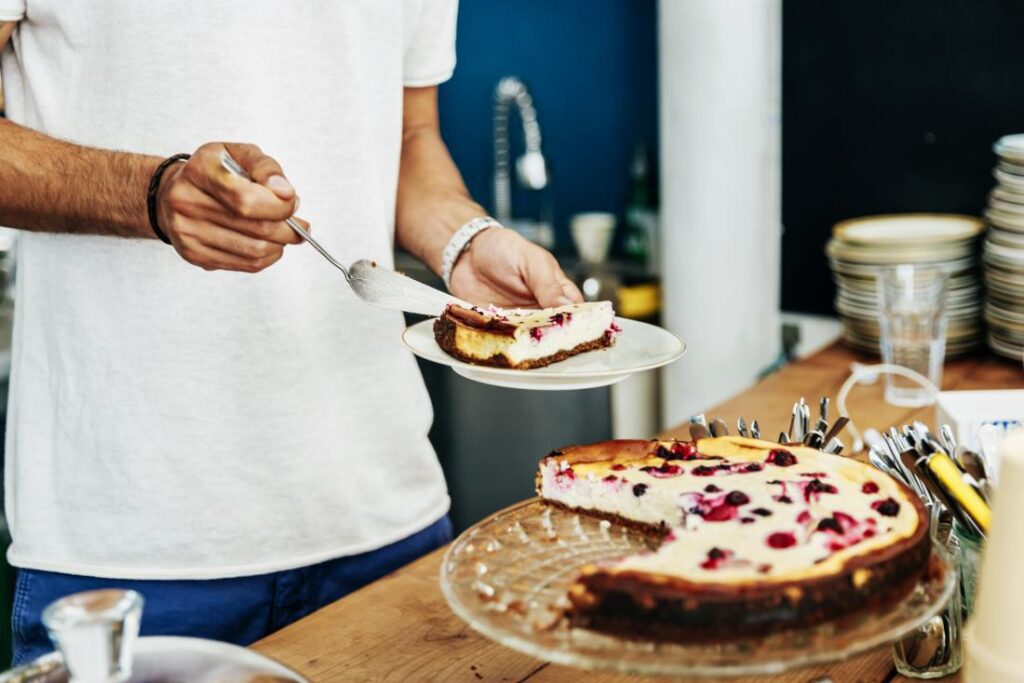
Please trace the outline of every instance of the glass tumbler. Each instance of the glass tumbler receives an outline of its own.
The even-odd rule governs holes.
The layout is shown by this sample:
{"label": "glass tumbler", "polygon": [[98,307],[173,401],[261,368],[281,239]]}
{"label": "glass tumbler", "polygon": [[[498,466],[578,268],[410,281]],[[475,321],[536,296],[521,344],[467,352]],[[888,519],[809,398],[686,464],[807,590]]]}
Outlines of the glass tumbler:
{"label": "glass tumbler", "polygon": [[[946,301],[948,273],[940,267],[909,264],[901,264],[881,269],[878,278],[880,342],[883,363],[899,365],[915,371],[926,377],[938,388],[941,384],[947,328]],[[886,375],[885,401],[896,406],[919,407],[931,404],[935,398],[932,392],[909,379],[896,375]]]}

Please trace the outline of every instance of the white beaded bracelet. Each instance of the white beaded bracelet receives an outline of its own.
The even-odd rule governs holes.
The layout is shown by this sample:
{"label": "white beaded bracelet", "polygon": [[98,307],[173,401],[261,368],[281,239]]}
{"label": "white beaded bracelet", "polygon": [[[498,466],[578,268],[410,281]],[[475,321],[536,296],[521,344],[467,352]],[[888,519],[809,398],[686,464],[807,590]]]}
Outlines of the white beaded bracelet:
{"label": "white beaded bracelet", "polygon": [[472,219],[459,228],[448,241],[444,249],[442,257],[442,277],[446,288],[451,289],[450,279],[453,270],[460,257],[469,246],[472,239],[483,230],[494,227],[499,228],[504,227],[492,217],[486,216]]}

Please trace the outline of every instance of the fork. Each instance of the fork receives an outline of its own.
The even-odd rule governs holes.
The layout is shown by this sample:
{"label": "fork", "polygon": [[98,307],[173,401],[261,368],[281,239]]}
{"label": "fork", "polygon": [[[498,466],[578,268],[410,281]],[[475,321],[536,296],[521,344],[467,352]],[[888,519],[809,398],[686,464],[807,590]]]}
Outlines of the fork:
{"label": "fork", "polygon": [[[368,259],[361,259],[346,267],[336,259],[323,247],[292,217],[284,221],[293,231],[323,256],[326,260],[343,273],[348,284],[357,296],[368,303],[387,308],[436,317],[451,303],[470,308],[471,304],[424,284]],[[221,155],[221,166],[234,176],[251,180],[248,174],[225,150]]]}

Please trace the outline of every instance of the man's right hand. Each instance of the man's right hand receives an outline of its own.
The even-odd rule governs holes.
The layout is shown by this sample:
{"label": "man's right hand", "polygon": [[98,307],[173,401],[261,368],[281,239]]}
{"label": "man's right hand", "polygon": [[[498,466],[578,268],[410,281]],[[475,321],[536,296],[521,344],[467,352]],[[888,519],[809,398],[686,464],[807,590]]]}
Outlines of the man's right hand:
{"label": "man's right hand", "polygon": [[[233,270],[253,273],[263,270],[281,258],[284,246],[303,241],[283,221],[295,213],[299,203],[295,190],[285,177],[280,165],[254,145],[230,143],[210,143],[200,147],[187,163],[176,163],[166,170],[157,195],[158,223],[180,255],[188,262],[208,270]],[[221,153],[226,150],[247,171],[252,181],[234,176],[221,166]],[[300,219],[296,219],[306,230],[310,226]]]}

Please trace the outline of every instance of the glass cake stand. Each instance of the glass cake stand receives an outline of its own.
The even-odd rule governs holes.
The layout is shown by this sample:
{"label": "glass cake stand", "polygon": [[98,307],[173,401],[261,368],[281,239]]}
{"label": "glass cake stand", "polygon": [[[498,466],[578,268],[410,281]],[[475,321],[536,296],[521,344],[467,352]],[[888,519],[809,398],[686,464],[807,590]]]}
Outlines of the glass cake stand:
{"label": "glass cake stand", "polygon": [[792,668],[841,660],[895,640],[937,614],[953,592],[955,575],[945,550],[935,547],[933,558],[945,571],[929,573],[908,597],[886,610],[851,616],[810,628],[783,631],[758,638],[688,644],[662,643],[645,640],[628,640],[569,626],[561,613],[568,604],[566,594],[579,566],[651,548],[652,542],[640,533],[609,522],[546,507],[534,498],[501,511],[467,530],[450,546],[442,562],[440,580],[442,591],[453,611],[477,631],[503,645],[544,660],[578,667],[657,675],[681,675],[711,677],[780,673]]}

